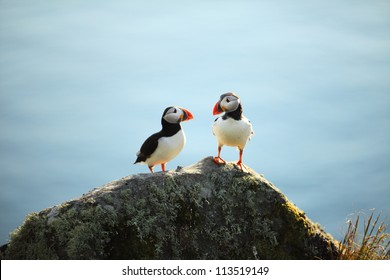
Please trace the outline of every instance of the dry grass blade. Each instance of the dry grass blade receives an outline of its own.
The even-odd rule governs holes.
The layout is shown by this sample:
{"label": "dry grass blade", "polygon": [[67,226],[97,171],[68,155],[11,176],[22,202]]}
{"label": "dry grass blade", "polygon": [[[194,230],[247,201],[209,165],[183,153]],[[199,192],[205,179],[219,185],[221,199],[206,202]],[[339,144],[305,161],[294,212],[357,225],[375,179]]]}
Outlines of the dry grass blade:
{"label": "dry grass blade", "polygon": [[390,234],[386,232],[387,226],[384,221],[380,221],[381,213],[374,217],[374,211],[372,211],[368,218],[364,220],[363,229],[363,234],[359,235],[360,217],[361,213],[357,215],[355,222],[351,220],[348,221],[348,228],[343,240],[340,244],[340,253],[339,259],[348,260],[371,260],[390,259]]}

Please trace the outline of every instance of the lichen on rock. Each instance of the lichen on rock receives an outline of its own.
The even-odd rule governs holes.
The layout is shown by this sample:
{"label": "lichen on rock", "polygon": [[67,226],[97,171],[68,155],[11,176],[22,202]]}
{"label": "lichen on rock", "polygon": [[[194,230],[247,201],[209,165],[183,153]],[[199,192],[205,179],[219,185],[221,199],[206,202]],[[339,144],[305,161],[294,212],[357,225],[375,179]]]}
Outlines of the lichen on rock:
{"label": "lichen on rock", "polygon": [[97,188],[77,199],[29,215],[21,226],[11,234],[11,238],[2,258],[11,259],[331,259],[337,256],[336,242],[317,225],[312,222],[275,187],[262,176],[248,168],[248,172],[243,172],[231,163],[221,166],[215,165],[210,156],[193,165],[174,171],[132,175]]}

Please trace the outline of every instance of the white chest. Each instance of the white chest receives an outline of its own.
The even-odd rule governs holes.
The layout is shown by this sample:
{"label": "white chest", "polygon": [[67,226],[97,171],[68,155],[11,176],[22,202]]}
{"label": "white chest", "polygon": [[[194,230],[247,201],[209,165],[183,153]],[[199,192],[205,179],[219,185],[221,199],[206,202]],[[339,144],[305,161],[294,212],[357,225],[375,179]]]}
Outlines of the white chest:
{"label": "white chest", "polygon": [[236,146],[234,147],[244,148],[245,144],[249,139],[253,132],[252,127],[249,121],[245,118],[239,121],[229,118],[225,120],[220,118],[213,124],[213,132],[217,138],[219,145]]}
{"label": "white chest", "polygon": [[158,145],[156,151],[152,155],[146,162],[154,165],[168,162],[177,156],[183,148],[186,142],[186,138],[183,130],[182,129],[174,135],[169,137],[161,137],[158,141]]}

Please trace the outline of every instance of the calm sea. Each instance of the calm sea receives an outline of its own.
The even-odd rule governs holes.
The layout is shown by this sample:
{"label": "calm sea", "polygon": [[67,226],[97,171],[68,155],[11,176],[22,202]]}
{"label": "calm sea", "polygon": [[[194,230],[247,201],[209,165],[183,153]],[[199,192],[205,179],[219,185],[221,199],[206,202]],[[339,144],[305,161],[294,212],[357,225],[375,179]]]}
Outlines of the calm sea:
{"label": "calm sea", "polygon": [[[178,105],[189,109],[195,116],[194,120],[183,124],[187,137],[187,145],[179,156],[167,165],[172,170],[178,165],[187,166],[216,153],[216,143],[211,131],[213,121],[212,108],[222,92],[233,91],[241,96],[245,115],[251,120],[256,134],[245,149],[243,162],[272,182],[315,222],[339,239],[345,228],[345,222],[352,213],[374,209],[390,214],[390,2],[341,0],[319,1],[50,1],[2,0],[0,7],[0,243],[6,243],[9,233],[22,223],[26,215],[77,197],[96,187],[128,175],[149,171],[145,165],[133,165],[135,154],[146,137],[160,129],[160,120],[164,107]],[[238,156],[236,149],[223,148],[222,155],[227,161],[236,161]]]}

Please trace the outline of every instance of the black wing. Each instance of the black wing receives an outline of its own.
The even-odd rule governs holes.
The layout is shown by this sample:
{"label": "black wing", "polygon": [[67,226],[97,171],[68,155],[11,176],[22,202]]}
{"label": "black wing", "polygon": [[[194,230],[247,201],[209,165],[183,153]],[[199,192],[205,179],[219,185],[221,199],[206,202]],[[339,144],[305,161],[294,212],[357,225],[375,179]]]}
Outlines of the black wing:
{"label": "black wing", "polygon": [[161,132],[157,132],[159,133],[156,133],[147,138],[140,148],[140,151],[135,162],[135,163],[147,161],[145,160],[150,157],[156,149],[158,145],[158,140],[161,136]]}

